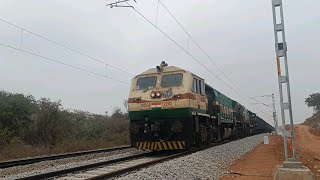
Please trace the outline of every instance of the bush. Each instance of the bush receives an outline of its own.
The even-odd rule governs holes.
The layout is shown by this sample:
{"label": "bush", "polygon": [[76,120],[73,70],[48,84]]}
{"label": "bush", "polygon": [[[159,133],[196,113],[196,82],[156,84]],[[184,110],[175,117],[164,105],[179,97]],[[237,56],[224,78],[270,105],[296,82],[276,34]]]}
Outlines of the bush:
{"label": "bush", "polygon": [[0,160],[4,160],[29,156],[46,155],[51,154],[93,149],[109,147],[129,144],[130,140],[128,130],[129,126],[129,122],[127,113],[123,113],[119,107],[115,107],[111,116],[91,113],[77,110],[66,110],[62,108],[61,101],[52,101],[46,98],[42,98],[37,101],[31,95],[27,96],[20,94],[16,94],[0,91]]}
{"label": "bush", "polygon": [[306,121],[302,124],[304,124],[310,127],[310,132],[315,135],[319,135],[320,137],[320,112],[319,112],[315,114],[311,117],[305,120]]}

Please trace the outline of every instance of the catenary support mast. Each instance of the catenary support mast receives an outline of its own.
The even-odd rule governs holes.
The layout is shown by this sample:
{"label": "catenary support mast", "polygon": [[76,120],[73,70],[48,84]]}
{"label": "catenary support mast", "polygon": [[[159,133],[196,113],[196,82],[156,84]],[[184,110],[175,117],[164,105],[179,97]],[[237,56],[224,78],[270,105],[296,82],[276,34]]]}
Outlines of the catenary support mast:
{"label": "catenary support mast", "polygon": [[[281,113],[282,121],[282,130],[284,141],[285,161],[297,161],[296,153],[295,134],[293,124],[293,119],[292,108],[290,88],[289,77],[287,57],[287,46],[285,37],[284,20],[283,11],[282,0],[272,0],[273,22],[274,26],[275,46],[278,75],[279,84],[280,98]],[[288,145],[287,138],[291,136],[292,150],[292,158],[289,159],[288,154]],[[288,110],[289,114],[290,126],[291,131],[286,131],[286,113]],[[284,69],[284,71],[281,70]]]}

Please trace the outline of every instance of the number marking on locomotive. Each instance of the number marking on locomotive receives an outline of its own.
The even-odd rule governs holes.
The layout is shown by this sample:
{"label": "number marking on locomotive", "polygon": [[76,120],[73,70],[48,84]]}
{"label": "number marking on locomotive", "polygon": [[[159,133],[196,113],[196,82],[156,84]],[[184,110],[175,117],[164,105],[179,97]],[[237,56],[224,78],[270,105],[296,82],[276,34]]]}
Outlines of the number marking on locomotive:
{"label": "number marking on locomotive", "polygon": [[151,105],[148,101],[147,103],[142,103],[141,105],[141,109],[150,109]]}
{"label": "number marking on locomotive", "polygon": [[162,104],[163,107],[172,107],[173,104],[172,101],[163,101]]}

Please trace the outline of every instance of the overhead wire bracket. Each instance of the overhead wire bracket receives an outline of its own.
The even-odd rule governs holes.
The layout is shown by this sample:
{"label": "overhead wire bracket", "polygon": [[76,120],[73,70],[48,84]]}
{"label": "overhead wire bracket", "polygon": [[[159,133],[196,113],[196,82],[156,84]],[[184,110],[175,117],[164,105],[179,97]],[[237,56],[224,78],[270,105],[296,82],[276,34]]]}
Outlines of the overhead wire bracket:
{"label": "overhead wire bracket", "polygon": [[[126,7],[135,8],[133,6],[129,5],[121,5],[124,3],[129,4],[126,2],[132,1],[130,0],[117,0],[116,2],[110,3],[105,6],[110,6],[110,8],[117,7]],[[136,2],[136,0],[132,0],[135,2]]]}

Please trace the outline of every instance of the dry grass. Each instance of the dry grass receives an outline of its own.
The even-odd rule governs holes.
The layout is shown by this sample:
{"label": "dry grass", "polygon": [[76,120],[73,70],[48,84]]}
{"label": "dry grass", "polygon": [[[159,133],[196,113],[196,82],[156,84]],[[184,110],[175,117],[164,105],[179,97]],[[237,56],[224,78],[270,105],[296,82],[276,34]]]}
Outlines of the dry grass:
{"label": "dry grass", "polygon": [[310,131],[313,135],[320,136],[320,128],[310,128]]}
{"label": "dry grass", "polygon": [[79,151],[91,150],[103,148],[107,148],[119,146],[126,145],[130,144],[129,136],[127,132],[121,133],[112,135],[112,141],[107,141],[103,139],[92,140],[88,141],[73,141],[60,143],[53,147],[37,146],[33,146],[22,144],[15,144],[4,147],[0,152],[0,161],[5,161],[14,159],[27,158],[39,156],[43,156],[57,154],[67,153]]}
{"label": "dry grass", "polygon": [[313,115],[313,116],[307,119],[306,120],[303,124],[304,124],[310,127],[310,132],[315,135],[320,136],[320,112]]}

